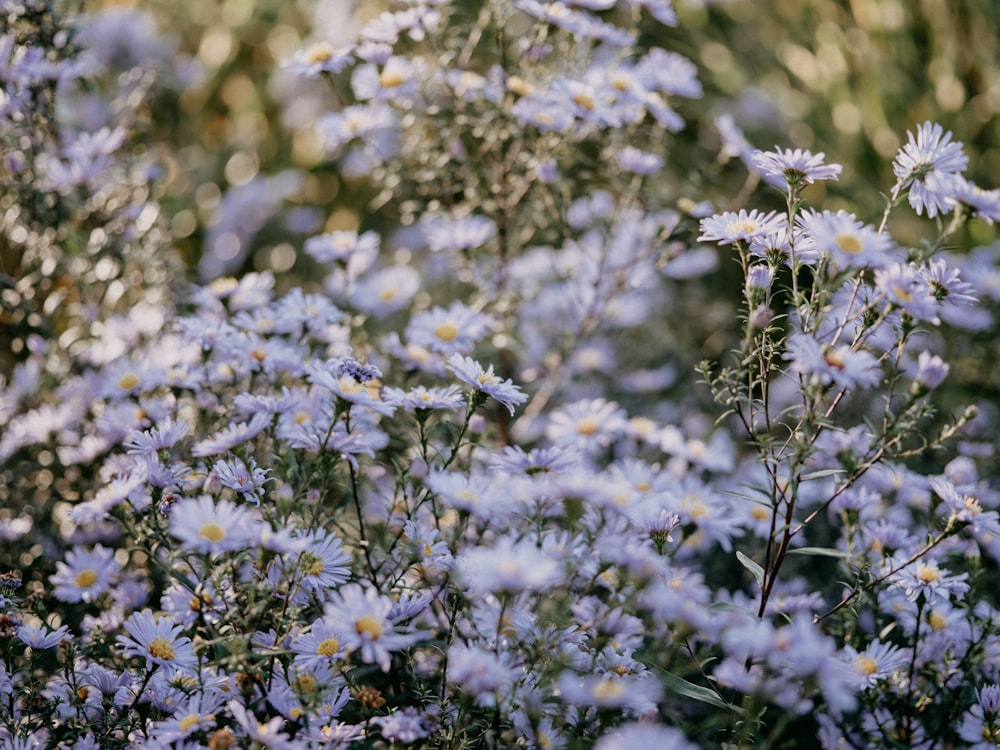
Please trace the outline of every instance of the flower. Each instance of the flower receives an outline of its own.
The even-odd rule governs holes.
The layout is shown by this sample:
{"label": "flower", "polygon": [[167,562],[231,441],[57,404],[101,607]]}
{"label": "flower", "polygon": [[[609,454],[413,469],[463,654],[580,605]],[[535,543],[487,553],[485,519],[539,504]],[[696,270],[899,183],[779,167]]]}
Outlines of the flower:
{"label": "flower", "polygon": [[459,686],[473,697],[478,706],[495,706],[516,680],[516,674],[511,665],[511,660],[507,652],[496,652],[480,647],[472,646],[461,643],[454,643],[448,650],[448,682]]}
{"label": "flower", "polygon": [[190,638],[179,635],[184,629],[170,616],[166,615],[156,618],[150,609],[145,609],[134,613],[122,624],[130,637],[119,635],[117,641],[123,646],[125,655],[141,657],[145,660],[147,669],[152,669],[154,665],[189,672],[194,670],[197,664],[197,658]]}
{"label": "flower", "polygon": [[966,169],[968,160],[961,143],[952,141],[952,131],[945,133],[941,125],[927,121],[918,127],[916,136],[907,130],[908,141],[897,154],[893,164],[893,171],[901,188],[909,187],[908,201],[919,215],[926,210],[928,217],[933,219],[939,213],[949,213],[955,205],[951,199],[952,184],[948,179],[939,179],[943,175],[957,175]]}
{"label": "flower", "polygon": [[530,541],[515,541],[508,537],[503,537],[492,547],[483,546],[466,548],[456,557],[455,566],[460,580],[469,591],[475,594],[502,592],[516,593],[524,591],[544,591],[559,583],[564,576],[560,566],[553,557]]}
{"label": "flower", "polygon": [[904,668],[908,662],[908,654],[900,648],[888,643],[883,643],[876,639],[861,653],[849,646],[844,649],[845,660],[851,667],[855,686],[859,689],[874,687],[879,681],[890,678],[894,673]]}
{"label": "flower", "polygon": [[816,180],[836,180],[843,169],[839,164],[823,164],[825,153],[812,154],[809,150],[797,149],[793,150],[789,149],[783,150],[776,146],[774,152],[755,151],[752,155],[753,162],[761,169],[766,180],[775,187],[796,187],[804,181],[811,184]]}
{"label": "flower", "polygon": [[48,649],[58,646],[63,639],[68,637],[72,638],[68,626],[63,625],[53,632],[43,625],[39,627],[33,624],[26,624],[17,627],[17,635],[25,644],[33,649]]}
{"label": "flower", "polygon": [[812,249],[829,257],[837,269],[880,267],[886,263],[895,249],[895,244],[887,234],[880,234],[874,228],[858,221],[854,215],[842,210],[835,213],[828,211],[819,212],[809,211],[801,214],[797,221],[798,228],[812,241]]}
{"label": "flower", "polygon": [[89,552],[78,546],[69,551],[66,556],[66,562],[56,562],[56,573],[48,579],[55,587],[53,593],[56,598],[65,602],[92,602],[117,582],[121,566],[114,558],[114,550],[97,545]]}
{"label": "flower", "polygon": [[875,287],[888,302],[910,314],[914,318],[936,324],[940,322],[937,314],[939,305],[926,281],[913,264],[898,263],[876,270],[874,275]]}
{"label": "flower", "polygon": [[425,219],[421,223],[421,228],[430,249],[435,252],[455,252],[482,246],[496,234],[496,225],[492,220],[482,216],[474,215],[455,219],[439,217]]}
{"label": "flower", "polygon": [[448,368],[463,382],[471,386],[478,392],[492,398],[508,408],[510,415],[514,414],[515,406],[525,402],[529,396],[524,393],[508,379],[504,380],[495,375],[492,364],[485,371],[479,362],[456,353],[450,356],[447,362]]}
{"label": "flower", "polygon": [[271,425],[272,415],[265,413],[257,413],[252,416],[248,422],[234,423],[212,437],[204,439],[195,444],[190,452],[196,457],[205,457],[220,454],[250,440]]}
{"label": "flower", "polygon": [[294,665],[309,668],[317,664],[326,665],[343,657],[344,649],[337,635],[337,628],[325,620],[321,618],[314,621],[308,633],[298,635],[293,639],[290,647],[294,654]]}
{"label": "flower", "polygon": [[678,728],[646,723],[632,723],[620,726],[601,736],[594,746],[594,750],[635,750],[639,748],[653,749],[658,748],[673,750],[696,750],[697,746],[689,741]]}
{"label": "flower", "polygon": [[784,358],[791,361],[790,371],[807,376],[812,383],[829,384],[833,383],[842,388],[851,388],[859,386],[875,387],[881,380],[882,375],[878,360],[869,352],[862,350],[855,350],[846,344],[836,346],[822,342],[805,333],[795,333],[789,337]]}
{"label": "flower", "polygon": [[249,467],[239,457],[231,460],[219,460],[213,468],[212,473],[224,487],[230,488],[243,496],[245,500],[256,504],[260,503],[263,484],[269,480],[267,473],[271,470],[258,467],[255,460],[251,458]]}
{"label": "flower", "polygon": [[732,244],[741,241],[748,241],[756,236],[778,232],[782,229],[783,218],[774,211],[764,214],[755,209],[748,212],[742,208],[738,213],[726,212],[701,220],[700,225],[702,234],[697,238],[699,242],[716,242],[720,245]]}
{"label": "flower", "polygon": [[170,533],[180,541],[186,549],[208,554],[226,551],[239,551],[249,546],[259,537],[261,523],[246,507],[238,506],[227,500],[221,500],[216,504],[210,496],[205,495],[196,499],[184,500],[170,513]]}
{"label": "flower", "polygon": [[390,618],[393,607],[392,600],[380,594],[374,589],[355,584],[341,588],[333,595],[324,607],[324,621],[331,626],[331,633],[335,634],[346,653],[360,651],[363,663],[378,663],[383,672],[389,671],[392,652],[404,649],[423,639],[426,635],[420,631],[407,632],[399,631]]}

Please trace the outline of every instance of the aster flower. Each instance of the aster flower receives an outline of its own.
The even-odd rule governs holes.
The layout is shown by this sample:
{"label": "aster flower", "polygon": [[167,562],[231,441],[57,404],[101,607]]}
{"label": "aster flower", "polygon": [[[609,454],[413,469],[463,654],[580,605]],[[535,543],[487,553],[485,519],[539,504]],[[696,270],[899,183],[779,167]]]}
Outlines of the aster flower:
{"label": "aster flower", "polygon": [[407,648],[425,638],[424,632],[399,630],[389,617],[393,607],[393,601],[371,588],[365,588],[359,585],[350,585],[337,590],[324,607],[324,621],[330,625],[346,653],[360,652],[361,660],[366,663],[377,663],[384,672],[389,672],[392,652]]}
{"label": "aster flower", "polygon": [[875,228],[858,221],[854,215],[844,211],[833,212],[827,211],[820,212],[810,211],[800,215],[797,221],[799,227],[811,241],[813,250],[830,258],[837,269],[881,267],[891,259],[896,247],[889,235],[878,233]]}
{"label": "aster flower", "polygon": [[342,400],[372,411],[383,416],[392,416],[395,407],[383,401],[374,389],[369,387],[380,375],[377,368],[371,369],[351,360],[357,367],[349,365],[347,359],[333,359],[323,363],[310,363],[306,365],[306,373],[309,381],[329,391]]}
{"label": "aster flower", "polygon": [[481,364],[475,360],[457,353],[450,356],[448,360],[448,368],[457,376],[459,380],[473,387],[476,391],[497,401],[504,406],[514,415],[515,406],[526,401],[528,397],[510,379],[504,380],[495,374],[491,365],[485,371]]}
{"label": "aster flower", "polygon": [[936,389],[948,375],[950,368],[949,364],[940,357],[927,351],[921,351],[912,375],[914,387],[920,391],[925,392]]}
{"label": "aster flower", "polygon": [[221,500],[216,504],[210,496],[202,496],[196,499],[186,500],[175,508],[170,517],[170,533],[179,540],[186,549],[208,554],[226,551],[237,551],[250,547],[258,536],[261,522],[244,506],[238,506],[227,500]]}
{"label": "aster flower", "polygon": [[48,629],[44,624],[39,626],[30,623],[18,626],[17,635],[22,642],[33,649],[39,650],[53,648],[59,645],[62,640],[68,637],[72,639],[68,626],[64,625],[53,631]]}
{"label": "aster flower", "polygon": [[804,182],[812,184],[815,180],[836,180],[843,169],[839,164],[824,164],[825,153],[812,154],[809,150],[797,149],[785,149],[775,146],[775,151],[771,152],[755,151],[752,155],[752,159],[769,183],[777,187],[795,187]]}
{"label": "aster flower", "polygon": [[939,177],[929,177],[928,180],[946,180],[946,187],[937,189],[948,193],[945,201],[954,206],[961,205],[966,207],[971,215],[979,218],[991,225],[996,221],[1000,220],[1000,190],[996,189],[988,190],[981,188],[971,181],[959,175],[947,175]]}
{"label": "aster flower", "polygon": [[180,635],[183,631],[183,627],[175,622],[171,616],[155,617],[151,610],[146,609],[134,613],[122,624],[129,636],[119,635],[117,641],[122,646],[126,656],[136,656],[145,659],[147,671],[157,666],[189,672],[195,669],[197,660],[191,639]]}
{"label": "aster flower", "polygon": [[876,639],[860,652],[849,646],[844,648],[844,658],[851,668],[853,681],[858,690],[876,686],[879,681],[890,678],[894,673],[903,669],[907,666],[910,657],[903,649],[888,643],[883,643]]}
{"label": "aster flower", "polygon": [[912,264],[897,263],[883,268],[876,269],[874,279],[876,289],[888,302],[908,313],[916,319],[926,321],[936,325],[940,322],[937,313],[940,306],[924,278]]}
{"label": "aster flower", "polygon": [[448,650],[448,682],[458,686],[472,697],[478,706],[495,706],[516,681],[517,673],[512,667],[509,653],[502,651],[498,653],[491,650],[455,642]]}
{"label": "aster flower", "polygon": [[407,411],[415,411],[439,409],[444,410],[454,410],[460,408],[464,403],[464,398],[458,386],[449,386],[445,388],[430,388],[423,386],[417,386],[407,391],[398,388],[388,387],[384,388],[384,397],[386,402]]}
{"label": "aster flower", "polygon": [[343,548],[341,541],[334,535],[319,530],[304,536],[307,546],[296,558],[296,564],[300,577],[300,585],[310,592],[319,592],[334,588],[347,580],[350,573],[351,556]]}
{"label": "aster flower", "polygon": [[266,474],[271,470],[258,467],[255,460],[251,458],[249,467],[239,457],[231,460],[219,460],[212,469],[212,473],[223,486],[233,490],[242,495],[244,499],[259,505],[264,482],[270,481]]}
{"label": "aster flower", "polygon": [[359,281],[351,296],[351,303],[358,309],[378,317],[386,316],[406,306],[420,288],[421,278],[418,272],[411,267],[396,265],[367,275]]}
{"label": "aster flower", "polygon": [[145,455],[154,454],[161,450],[171,448],[178,442],[190,431],[191,427],[185,420],[174,421],[169,417],[154,427],[144,431],[133,430],[128,435],[126,445],[127,453]]}
{"label": "aster flower", "polygon": [[[909,563],[888,578],[891,584],[901,590],[908,600],[915,601],[922,595],[931,603],[956,597],[960,598],[970,588],[967,582],[968,572],[950,576],[948,571],[939,567],[937,562],[929,557]],[[903,555],[897,554],[896,558],[887,561],[885,565],[891,565],[891,569],[898,567],[904,561],[897,559]]]}
{"label": "aster flower", "polygon": [[716,242],[720,245],[732,244],[741,241],[748,241],[756,236],[781,231],[783,219],[774,211],[765,214],[755,209],[748,212],[742,208],[738,213],[726,212],[701,220],[700,225],[702,234],[698,237],[698,242]]}
{"label": "aster flower", "polygon": [[339,73],[353,61],[352,48],[347,48],[336,50],[329,44],[325,42],[317,42],[305,49],[296,51],[290,59],[283,61],[282,65],[291,72],[301,75],[307,78],[316,78],[322,73]]}
{"label": "aster flower", "polygon": [[438,725],[433,716],[427,713],[422,713],[412,706],[399,710],[395,710],[387,715],[374,717],[371,721],[378,726],[383,738],[395,744],[409,745],[429,736],[436,731]]}
{"label": "aster flower", "polygon": [[958,175],[965,170],[968,160],[961,143],[952,141],[952,131],[945,133],[941,125],[928,121],[917,127],[917,136],[907,130],[908,141],[897,154],[893,164],[893,170],[900,186],[904,188],[909,187],[908,201],[917,213],[921,214],[926,210],[928,217],[935,218],[939,213],[949,213],[955,204],[950,201],[952,186],[949,179],[940,179],[942,175]]}
{"label": "aster flower", "polygon": [[557,681],[560,697],[565,703],[603,708],[622,709],[634,715],[641,715],[649,711],[655,710],[656,704],[662,694],[662,685],[653,677],[644,675],[637,678],[622,678],[610,675],[587,675],[583,676],[570,672],[564,672]]}
{"label": "aster flower", "polygon": [[256,413],[247,422],[233,423],[214,436],[201,440],[192,447],[191,452],[194,457],[205,457],[220,454],[246,442],[255,437],[271,425],[272,415],[265,413]]}
{"label": "aster flower", "polygon": [[828,384],[832,383],[842,388],[852,388],[860,386],[874,387],[881,381],[882,375],[878,360],[869,352],[862,350],[853,350],[848,344],[833,346],[804,333],[795,333],[789,337],[784,358],[791,362],[790,371],[804,375],[813,383]]}
{"label": "aster flower", "polygon": [[54,586],[53,595],[61,601],[72,603],[77,602],[92,602],[117,582],[121,566],[114,558],[115,551],[97,544],[90,552],[78,546],[69,551],[66,556],[66,562],[56,562],[56,573],[50,577],[50,583]]}
{"label": "aster flower", "polygon": [[468,547],[456,557],[455,566],[459,579],[470,592],[481,595],[498,592],[518,593],[524,591],[544,591],[559,583],[563,576],[563,571],[555,559],[530,541],[516,541],[504,536],[492,547]]}
{"label": "aster flower", "polygon": [[468,352],[488,331],[493,322],[489,316],[475,311],[460,302],[455,302],[447,308],[436,307],[413,317],[406,329],[406,339],[414,344],[445,355]]}
{"label": "aster flower", "polygon": [[422,221],[420,226],[430,249],[435,252],[456,252],[482,246],[496,234],[496,226],[493,221],[483,216],[476,215],[454,219],[439,217],[427,218]]}
{"label": "aster flower", "polygon": [[336,660],[343,658],[345,652],[338,637],[336,628],[322,618],[315,620],[310,627],[309,632],[297,635],[292,641],[290,647],[294,654],[294,664],[301,667],[310,667],[317,664],[322,665],[327,665]]}
{"label": "aster flower", "polygon": [[628,424],[626,413],[616,402],[599,398],[583,400],[566,405],[551,414],[545,435],[555,444],[566,447],[576,448],[588,454],[592,454],[605,448],[626,431]]}
{"label": "aster flower", "polygon": [[594,746],[594,750],[636,750],[636,748],[661,748],[673,750],[696,750],[697,745],[689,741],[685,735],[677,728],[643,722],[622,725],[606,733],[600,737]]}

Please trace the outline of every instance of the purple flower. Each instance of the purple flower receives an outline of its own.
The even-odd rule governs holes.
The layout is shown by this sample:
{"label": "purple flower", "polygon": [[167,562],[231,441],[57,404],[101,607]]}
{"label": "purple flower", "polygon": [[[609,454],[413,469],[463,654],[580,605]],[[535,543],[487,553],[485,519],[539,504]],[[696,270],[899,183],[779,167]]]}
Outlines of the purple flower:
{"label": "purple flower", "polygon": [[732,212],[726,212],[701,220],[700,225],[702,233],[698,238],[698,242],[716,242],[721,245],[730,244],[740,241],[747,241],[756,236],[780,231],[782,227],[782,218],[774,211],[764,214],[755,209],[748,212],[742,208],[738,213]]}
{"label": "purple flower", "polygon": [[816,180],[836,180],[843,169],[839,164],[823,164],[825,153],[812,154],[809,150],[795,149],[787,149],[783,150],[776,146],[774,152],[755,151],[752,155],[753,160],[769,183],[777,187],[795,187],[803,182],[812,183]]}
{"label": "purple flower", "polygon": [[968,160],[961,143],[952,141],[952,131],[945,133],[941,125],[928,121],[917,127],[916,137],[908,130],[908,141],[898,153],[893,163],[893,170],[901,187],[909,187],[909,203],[919,215],[926,210],[928,217],[933,218],[939,213],[949,213],[954,205],[948,201],[952,187],[949,180],[939,178],[943,175],[957,175],[966,169]]}
{"label": "purple flower", "polygon": [[476,391],[492,398],[508,408],[512,416],[516,406],[527,400],[528,396],[524,393],[510,380],[504,380],[495,375],[492,364],[485,371],[481,364],[470,358],[454,353],[448,360],[448,368],[463,382],[473,387]]}
{"label": "purple flower", "polygon": [[834,346],[820,341],[804,333],[796,333],[789,337],[784,359],[792,361],[790,371],[807,376],[814,383],[828,384],[833,383],[842,388],[853,388],[859,386],[875,387],[881,380],[881,370],[877,359],[869,352],[862,350],[854,350],[848,345]]}

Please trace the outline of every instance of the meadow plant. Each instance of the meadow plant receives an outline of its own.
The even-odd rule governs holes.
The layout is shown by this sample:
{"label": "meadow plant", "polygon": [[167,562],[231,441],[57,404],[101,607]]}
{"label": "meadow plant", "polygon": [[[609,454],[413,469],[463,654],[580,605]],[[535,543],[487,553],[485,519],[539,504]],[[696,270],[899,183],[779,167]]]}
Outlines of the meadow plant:
{"label": "meadow plant", "polygon": [[[1000,746],[1000,617],[990,581],[1000,550],[999,496],[987,472],[995,433],[992,404],[940,410],[964,335],[992,329],[1000,247],[955,248],[963,224],[999,218],[1000,194],[967,181],[965,150],[940,124],[918,124],[897,156],[883,211],[812,206],[816,183],[836,181],[843,167],[803,148],[752,149],[732,121],[721,120],[722,145],[766,185],[750,202],[717,212],[671,171],[672,134],[686,128],[682,100],[702,95],[693,63],[648,41],[678,21],[668,0],[485,3],[481,8],[413,0],[375,17],[346,49],[319,41],[288,58],[287,70],[329,86],[329,108],[314,125],[339,170],[376,189],[372,215],[392,218],[396,229],[331,229],[303,241],[317,272],[311,283],[284,289],[272,273],[249,273],[187,288],[179,275],[139,306],[94,305],[85,336],[14,330],[13,367],[1,400],[0,748],[579,748],[668,747],[982,748]],[[95,256],[114,250],[126,267],[169,245],[166,235],[117,244],[56,209],[107,170],[123,170],[131,124],[90,144],[94,173],[66,183],[8,167],[11,206],[70,245],[88,235]],[[78,28],[39,3],[6,3],[4,94],[38,164],[56,158],[38,128],[57,119],[18,115],[62,96],[42,73],[70,58],[53,35],[25,40],[11,19],[61,24],[70,40]],[[897,245],[890,228],[900,210],[926,217],[928,240],[917,248]],[[112,223],[153,210],[136,197],[103,205]],[[25,227],[25,257],[45,245]]]}

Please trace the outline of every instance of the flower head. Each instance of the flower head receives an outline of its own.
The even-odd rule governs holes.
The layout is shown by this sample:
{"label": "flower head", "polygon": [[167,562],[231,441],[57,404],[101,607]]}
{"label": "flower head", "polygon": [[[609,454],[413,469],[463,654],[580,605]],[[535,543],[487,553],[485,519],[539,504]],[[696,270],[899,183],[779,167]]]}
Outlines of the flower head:
{"label": "flower head", "polygon": [[488,369],[484,369],[480,363],[470,358],[455,353],[448,360],[448,368],[463,382],[473,387],[476,391],[494,399],[506,407],[513,416],[515,410],[515,406],[527,400],[528,396],[524,393],[509,379],[505,380],[495,374],[491,364]]}
{"label": "flower head", "polygon": [[821,152],[814,155],[810,151],[801,149],[782,149],[776,146],[774,152],[755,151],[751,157],[769,183],[777,187],[795,187],[804,182],[812,184],[815,180],[836,180],[842,171],[842,166],[838,164],[824,164],[825,154]]}

